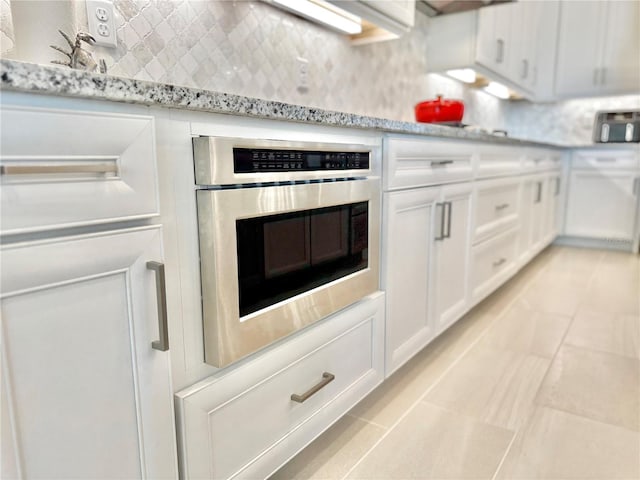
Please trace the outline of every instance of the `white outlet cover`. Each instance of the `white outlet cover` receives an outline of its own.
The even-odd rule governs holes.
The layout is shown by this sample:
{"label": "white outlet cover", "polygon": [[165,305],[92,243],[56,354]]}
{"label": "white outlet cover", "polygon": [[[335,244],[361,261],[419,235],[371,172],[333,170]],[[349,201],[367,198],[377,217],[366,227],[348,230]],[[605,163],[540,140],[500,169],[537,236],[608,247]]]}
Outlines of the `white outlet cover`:
{"label": "white outlet cover", "polygon": [[86,4],[89,33],[93,36],[96,41],[96,45],[105,47],[116,48],[117,42],[115,28],[115,20],[113,3],[109,0],[86,0]]}

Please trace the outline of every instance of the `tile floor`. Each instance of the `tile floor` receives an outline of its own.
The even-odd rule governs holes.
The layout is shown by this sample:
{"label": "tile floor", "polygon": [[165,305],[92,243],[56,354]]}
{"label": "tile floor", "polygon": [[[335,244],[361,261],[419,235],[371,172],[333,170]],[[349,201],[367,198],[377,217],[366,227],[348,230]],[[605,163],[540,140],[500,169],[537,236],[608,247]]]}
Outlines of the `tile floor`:
{"label": "tile floor", "polygon": [[422,351],[273,476],[271,480],[294,479],[558,479],[640,480],[640,256],[617,252],[553,246],[547,249],[522,271]]}

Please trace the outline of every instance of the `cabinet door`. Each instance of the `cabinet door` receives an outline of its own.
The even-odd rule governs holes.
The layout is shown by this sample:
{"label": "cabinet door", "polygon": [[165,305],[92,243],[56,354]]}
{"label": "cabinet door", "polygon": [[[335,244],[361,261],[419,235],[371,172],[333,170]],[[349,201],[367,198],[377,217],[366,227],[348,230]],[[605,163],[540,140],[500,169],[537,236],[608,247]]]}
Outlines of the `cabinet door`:
{"label": "cabinet door", "polygon": [[[432,292],[435,324],[436,332],[442,331],[461,316],[467,308],[468,302],[468,272],[469,258],[471,195],[472,188],[471,183],[459,185],[444,187],[442,198],[443,208],[439,208],[439,214],[444,216],[445,230],[442,235],[436,237],[433,254],[433,284]],[[439,221],[439,217],[435,217],[436,225]]]}
{"label": "cabinet door", "polygon": [[575,170],[571,173],[569,189],[565,231],[566,235],[603,239],[631,241],[633,237],[637,204],[638,184],[637,180],[638,174],[632,171],[611,171]]}
{"label": "cabinet door", "polygon": [[478,29],[476,59],[478,63],[498,73],[509,76],[509,64],[513,46],[510,41],[510,35],[513,12],[513,5],[497,5],[490,8],[483,8],[478,11]]}
{"label": "cabinet door", "polygon": [[384,197],[384,209],[383,274],[383,287],[387,293],[386,338],[386,375],[390,374],[403,364],[424,346],[434,336],[434,329],[429,320],[429,266],[433,237],[432,219],[439,188],[423,188],[407,191],[387,193]]}
{"label": "cabinet door", "polygon": [[601,79],[602,93],[612,94],[626,92],[637,92],[640,87],[640,1],[614,1],[607,3],[607,24],[603,58],[602,62]]}
{"label": "cabinet door", "polygon": [[599,91],[600,60],[602,56],[602,40],[606,10],[606,2],[574,1],[561,2],[555,91],[557,96],[568,97],[595,94]]}
{"label": "cabinet door", "polygon": [[177,478],[176,455],[169,354],[152,349],[151,342],[159,337],[155,274],[146,268],[146,261],[162,261],[161,232],[159,226],[134,229],[2,246],[2,257],[2,419],[2,436],[3,478]]}

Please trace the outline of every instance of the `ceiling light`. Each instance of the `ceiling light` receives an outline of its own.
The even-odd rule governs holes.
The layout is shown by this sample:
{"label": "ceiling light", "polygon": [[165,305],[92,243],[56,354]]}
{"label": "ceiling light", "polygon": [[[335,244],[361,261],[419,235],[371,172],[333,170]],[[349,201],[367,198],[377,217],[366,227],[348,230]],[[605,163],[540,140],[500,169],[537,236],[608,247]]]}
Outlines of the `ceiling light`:
{"label": "ceiling light", "polygon": [[447,75],[453,78],[466,83],[475,83],[476,79],[476,73],[473,69],[469,68],[465,68],[461,69],[457,69],[445,71]]}
{"label": "ceiling light", "polygon": [[510,95],[509,89],[505,86],[497,82],[491,81],[483,90],[492,95],[499,98],[504,99],[509,99]]}
{"label": "ceiling light", "polygon": [[325,25],[342,32],[350,34],[356,34],[361,33],[362,29],[361,24],[361,19],[354,15],[348,13],[319,0],[272,0],[272,2],[280,7],[298,14],[308,19],[319,22]]}

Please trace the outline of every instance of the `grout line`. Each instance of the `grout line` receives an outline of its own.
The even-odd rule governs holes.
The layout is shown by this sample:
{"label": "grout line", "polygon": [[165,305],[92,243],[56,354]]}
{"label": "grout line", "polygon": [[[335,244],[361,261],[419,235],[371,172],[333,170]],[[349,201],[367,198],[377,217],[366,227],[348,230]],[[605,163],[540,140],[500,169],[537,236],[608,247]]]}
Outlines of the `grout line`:
{"label": "grout line", "polygon": [[[546,264],[525,283],[521,291],[516,293],[513,298],[493,319],[471,344],[460,353],[455,359],[435,380],[426,390],[385,432],[360,458],[343,476],[340,480],[345,480],[373,451],[378,445],[382,443],[391,432],[413,411],[440,382],[449,371],[453,369],[470,350],[486,335],[489,330],[515,303],[521,295],[525,288],[542,275],[548,266],[549,259]],[[509,281],[513,281],[513,277]]]}
{"label": "grout line", "polygon": [[[501,469],[514,443],[517,436],[528,424],[535,412],[536,408],[556,408],[537,403],[536,399],[549,374],[551,367],[557,356],[559,351],[563,345],[574,321],[580,306],[583,300],[581,300],[576,309],[573,315],[562,315],[571,319],[570,320],[569,324],[550,361],[545,373],[533,398],[533,408],[525,422],[524,420],[516,430],[513,437],[506,450],[501,461],[498,466],[491,480],[495,480]],[[597,271],[602,261],[603,253],[600,253],[600,256],[597,261],[597,264],[590,275],[588,282],[584,289],[586,293],[594,280]],[[542,271],[548,269],[548,265],[546,265]]]}
{"label": "grout line", "polygon": [[347,413],[346,416],[349,416],[353,418],[364,422],[374,426],[382,429],[386,431],[390,428],[376,422],[374,422],[365,418],[355,415],[351,413]]}

